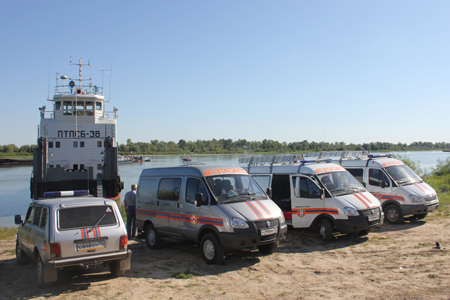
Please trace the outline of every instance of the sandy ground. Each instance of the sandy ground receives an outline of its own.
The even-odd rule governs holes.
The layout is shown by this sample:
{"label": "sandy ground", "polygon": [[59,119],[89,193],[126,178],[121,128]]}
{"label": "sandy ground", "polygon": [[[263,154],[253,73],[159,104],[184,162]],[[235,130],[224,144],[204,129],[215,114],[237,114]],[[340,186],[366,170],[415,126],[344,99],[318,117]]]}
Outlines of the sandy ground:
{"label": "sandy ground", "polygon": [[[268,256],[262,256],[256,251],[235,252],[227,256],[222,264],[210,266],[204,263],[199,250],[194,244],[186,242],[167,242],[161,250],[151,250],[146,247],[144,240],[131,241],[129,246],[133,253],[131,270],[127,271],[123,277],[113,279],[107,268],[101,267],[89,271],[67,270],[61,273],[58,282],[45,289],[38,288],[36,284],[36,272],[33,264],[20,265],[15,261],[14,241],[0,241],[0,299],[41,299],[49,297],[59,299],[276,299],[450,299],[450,219],[436,218],[432,214],[421,221],[409,220],[400,225],[385,225],[374,230],[366,237],[337,236],[333,242],[326,243],[317,235],[310,232],[289,228],[288,237],[277,252]],[[191,274],[192,278],[187,279],[175,278],[178,273]],[[436,242],[440,243],[442,249],[434,249]]]}

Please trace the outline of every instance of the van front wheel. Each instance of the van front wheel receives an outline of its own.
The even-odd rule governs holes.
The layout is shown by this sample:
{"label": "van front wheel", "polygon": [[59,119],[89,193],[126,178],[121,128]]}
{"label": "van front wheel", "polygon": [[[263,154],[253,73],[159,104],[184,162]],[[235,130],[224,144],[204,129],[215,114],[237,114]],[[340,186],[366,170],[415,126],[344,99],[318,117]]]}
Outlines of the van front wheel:
{"label": "van front wheel", "polygon": [[400,208],[396,205],[388,205],[384,210],[385,215],[385,219],[390,223],[394,224],[398,224],[402,223],[403,219],[403,214]]}
{"label": "van front wheel", "polygon": [[324,241],[329,242],[331,242],[333,239],[332,230],[332,226],[331,222],[327,219],[322,219],[319,224],[319,230],[320,234],[324,240]]}
{"label": "van front wheel", "polygon": [[202,237],[200,245],[201,249],[201,253],[204,260],[207,264],[220,264],[223,260],[223,258],[225,254],[224,248],[220,245],[220,243],[215,235],[211,233],[207,233]]}
{"label": "van front wheel", "polygon": [[159,234],[152,224],[150,223],[146,228],[145,232],[145,236],[147,247],[151,249],[157,249],[161,248],[162,244],[161,238],[159,235]]}

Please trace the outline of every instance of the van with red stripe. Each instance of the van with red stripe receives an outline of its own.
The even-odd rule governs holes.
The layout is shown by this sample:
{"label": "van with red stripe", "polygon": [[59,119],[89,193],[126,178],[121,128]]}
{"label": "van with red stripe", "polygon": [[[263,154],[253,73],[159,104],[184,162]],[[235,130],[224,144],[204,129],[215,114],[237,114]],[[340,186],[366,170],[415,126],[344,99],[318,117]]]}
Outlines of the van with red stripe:
{"label": "van with red stripe", "polygon": [[169,239],[181,239],[194,241],[198,244],[204,261],[209,264],[219,264],[224,260],[225,250],[237,250],[258,248],[262,254],[271,254],[278,249],[279,241],[285,238],[287,231],[287,226],[283,215],[280,209],[264,192],[245,170],[233,165],[207,165],[199,163],[187,162],[185,166],[144,169],[140,175],[136,198],[136,223],[138,228],[145,233],[145,238],[147,246],[152,249],[160,249],[163,245],[163,241]]}
{"label": "van with red stripe", "polygon": [[382,212],[380,202],[371,194],[349,173],[343,167],[326,161],[305,161],[300,153],[299,155],[260,156],[240,159],[239,162],[248,164],[245,168],[262,188],[268,191],[272,198],[283,211],[287,224],[297,228],[310,228],[318,231],[325,241],[333,241],[333,233],[367,235],[373,227],[382,225]]}
{"label": "van with red stripe", "polygon": [[19,264],[23,264],[32,261],[36,262],[38,285],[43,286],[58,280],[58,272],[64,269],[76,267],[87,269],[93,269],[100,265],[108,266],[113,276],[120,276],[130,268],[131,251],[127,249],[128,240],[125,225],[116,202],[105,198],[88,196],[86,191],[66,191],[62,192],[44,192],[45,197],[34,201],[30,205],[24,221],[19,214],[15,216],[15,223],[19,226],[16,244],[16,257]]}
{"label": "van with red stripe", "polygon": [[[392,158],[390,154],[370,154],[367,152],[345,152],[339,156],[339,159],[333,160],[345,168],[358,180],[381,202],[385,216],[385,220],[390,223],[398,224],[403,222],[403,216],[412,215],[417,219],[422,219],[426,217],[428,212],[438,209],[439,201],[435,190],[421,179],[418,175],[400,160]],[[329,153],[324,153],[322,157],[329,156]]]}

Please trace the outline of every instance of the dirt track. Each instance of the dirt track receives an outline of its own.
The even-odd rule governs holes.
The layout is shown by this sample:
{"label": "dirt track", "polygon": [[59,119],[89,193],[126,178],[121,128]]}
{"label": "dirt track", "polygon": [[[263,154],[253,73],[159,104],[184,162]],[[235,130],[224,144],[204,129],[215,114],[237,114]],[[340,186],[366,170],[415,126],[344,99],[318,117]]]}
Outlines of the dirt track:
{"label": "dirt track", "polygon": [[[434,219],[432,214],[422,221],[408,221],[400,225],[385,225],[375,230],[366,238],[339,236],[331,243],[325,243],[315,234],[289,228],[288,237],[276,254],[261,257],[258,252],[235,252],[228,256],[221,265],[211,266],[204,263],[196,246],[191,243],[166,243],[161,250],[151,250],[146,247],[144,240],[131,241],[129,248],[133,251],[132,267],[122,278],[112,278],[107,268],[101,267],[91,271],[69,270],[61,273],[59,282],[46,289],[37,288],[34,265],[18,265],[15,259],[14,241],[0,241],[0,299],[30,299],[51,297],[57,299],[131,299],[144,298],[167,299],[352,299],[450,299],[450,219]],[[187,279],[179,279],[174,276],[181,272],[197,276]],[[441,244],[441,249],[433,249],[437,241]]]}

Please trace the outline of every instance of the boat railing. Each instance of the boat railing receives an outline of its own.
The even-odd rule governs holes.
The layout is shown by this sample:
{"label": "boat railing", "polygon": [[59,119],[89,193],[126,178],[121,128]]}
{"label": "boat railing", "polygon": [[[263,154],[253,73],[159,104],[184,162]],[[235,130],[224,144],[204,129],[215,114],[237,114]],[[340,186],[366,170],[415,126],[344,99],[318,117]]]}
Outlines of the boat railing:
{"label": "boat railing", "polygon": [[103,95],[103,88],[95,85],[89,84],[91,85],[78,85],[73,87],[69,85],[60,85],[55,87],[55,95],[76,95],[74,94],[83,95]]}

